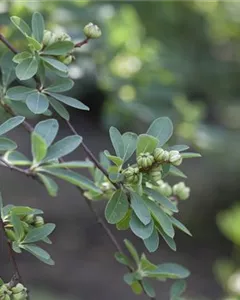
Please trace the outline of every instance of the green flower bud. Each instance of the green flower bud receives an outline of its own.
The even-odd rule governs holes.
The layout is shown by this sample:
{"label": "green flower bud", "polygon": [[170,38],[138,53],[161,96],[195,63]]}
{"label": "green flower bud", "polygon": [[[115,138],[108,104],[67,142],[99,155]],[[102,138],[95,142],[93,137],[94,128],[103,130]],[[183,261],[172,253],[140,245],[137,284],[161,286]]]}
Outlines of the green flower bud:
{"label": "green flower bud", "polygon": [[167,197],[171,196],[172,192],[172,189],[170,185],[162,180],[161,180],[157,181],[157,182],[159,186],[158,189],[160,193]]}
{"label": "green flower bud", "polygon": [[145,169],[151,167],[154,161],[154,157],[148,152],[144,152],[146,153],[140,153],[138,157],[137,158],[137,163],[139,167],[139,168],[143,168]]}
{"label": "green flower bud", "polygon": [[9,240],[12,241],[16,241],[17,239],[15,234],[13,230],[9,229],[5,229],[6,234]]}
{"label": "green flower bud", "polygon": [[12,296],[12,300],[27,300],[27,293],[25,292],[19,292],[21,293],[13,294]]}
{"label": "green flower bud", "polygon": [[71,63],[73,59],[73,56],[72,55],[68,55],[68,57],[67,55],[63,61],[63,63],[67,65]]}
{"label": "green flower bud", "polygon": [[162,176],[161,172],[162,168],[161,166],[157,166],[157,167],[152,168],[149,173],[149,174],[154,181],[159,182],[157,181],[161,180]]}
{"label": "green flower bud", "polygon": [[2,299],[5,300],[11,300],[10,296],[6,294]]}
{"label": "green flower bud", "polygon": [[169,161],[169,152],[166,150],[165,150],[163,156],[163,160],[166,161],[164,162]]}
{"label": "green flower bud", "polygon": [[62,33],[58,36],[58,40],[61,41],[71,41],[71,37],[66,33]]}
{"label": "green flower bud", "polygon": [[30,224],[30,225],[34,223],[35,217],[33,214],[28,214],[30,215],[26,215],[23,220],[25,222],[28,224]]}
{"label": "green flower bud", "polygon": [[13,293],[14,294],[21,293],[19,292],[26,291],[26,288],[20,283],[18,283],[15,287],[11,287],[13,288],[11,289]]}
{"label": "green flower bud", "polygon": [[54,43],[58,41],[58,38],[56,34],[48,30],[44,30],[43,40],[43,44],[46,46],[49,46]]}
{"label": "green flower bud", "polygon": [[179,182],[179,183],[174,185],[173,188],[173,194],[177,196],[180,200],[185,200],[189,198],[190,194],[190,188],[186,186],[184,182]]}
{"label": "green flower bud", "polygon": [[36,227],[40,227],[44,225],[44,221],[43,217],[39,216],[37,216],[35,217],[34,226]]}
{"label": "green flower bud", "polygon": [[22,221],[22,223],[24,230],[25,233],[28,233],[29,229],[29,226],[26,222]]}
{"label": "green flower bud", "polygon": [[181,164],[182,162],[182,158],[180,152],[176,150],[173,150],[169,152],[169,160],[172,164],[177,166]]}
{"label": "green flower bud", "polygon": [[100,37],[102,34],[102,33],[99,27],[98,26],[93,24],[94,23],[90,23],[86,25],[83,30],[85,35],[86,35],[87,38],[95,39]]}
{"label": "green flower bud", "polygon": [[123,173],[125,177],[126,182],[129,183],[135,184],[138,183],[139,179],[139,168],[137,167],[128,167],[127,169],[123,171]]}
{"label": "green flower bud", "polygon": [[156,148],[154,151],[153,155],[156,162],[160,162],[164,160],[164,153],[165,151],[161,148]]}

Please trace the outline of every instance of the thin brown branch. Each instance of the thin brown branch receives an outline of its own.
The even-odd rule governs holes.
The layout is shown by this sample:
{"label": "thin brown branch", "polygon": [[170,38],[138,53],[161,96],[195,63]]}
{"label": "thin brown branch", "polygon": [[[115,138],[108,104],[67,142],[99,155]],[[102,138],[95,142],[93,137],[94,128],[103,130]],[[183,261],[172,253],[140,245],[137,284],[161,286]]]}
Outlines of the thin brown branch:
{"label": "thin brown branch", "polygon": [[84,40],[79,42],[74,45],[75,48],[79,48],[88,43],[89,38],[88,38],[84,39]]}
{"label": "thin brown branch", "polygon": [[8,248],[9,253],[9,257],[14,270],[14,274],[11,280],[14,285],[15,285],[20,282],[23,282],[22,279],[17,263],[15,258],[14,253],[12,249],[11,242],[9,241],[5,230],[4,223],[1,217],[0,218],[0,224],[2,228],[3,234],[6,240]]}
{"label": "thin brown branch", "polygon": [[[9,168],[11,170],[13,170],[17,172],[22,173],[28,176],[31,176],[31,174],[27,168],[27,170],[19,168],[19,167],[9,164],[8,162],[1,157],[0,158],[0,162],[2,162],[2,166]],[[0,165],[1,167],[1,163]]]}
{"label": "thin brown branch", "polygon": [[4,43],[6,47],[10,49],[9,50],[15,54],[19,53],[18,52],[17,49],[13,46],[11,44],[0,32],[0,41],[2,41],[3,45]]}

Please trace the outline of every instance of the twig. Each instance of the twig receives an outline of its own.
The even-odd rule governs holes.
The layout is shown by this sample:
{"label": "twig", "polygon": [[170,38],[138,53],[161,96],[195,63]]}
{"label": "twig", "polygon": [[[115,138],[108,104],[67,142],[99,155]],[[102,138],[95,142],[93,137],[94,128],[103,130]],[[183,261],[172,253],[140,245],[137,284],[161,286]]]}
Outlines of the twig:
{"label": "twig", "polygon": [[5,238],[8,246],[10,260],[12,264],[14,270],[14,274],[11,281],[12,281],[14,285],[15,285],[20,282],[23,282],[20,273],[12,248],[11,243],[8,239],[5,229],[4,223],[1,217],[0,218],[0,222],[3,232]]}
{"label": "twig", "polygon": [[89,38],[86,38],[86,39],[82,41],[75,44],[74,46],[75,48],[79,48],[83,46],[83,45],[88,43]]}
{"label": "twig", "polygon": [[5,37],[0,33],[0,41],[2,41],[2,43],[6,45],[6,47],[10,48],[8,49],[10,50],[15,54],[19,53],[18,52],[17,49],[13,47]]}

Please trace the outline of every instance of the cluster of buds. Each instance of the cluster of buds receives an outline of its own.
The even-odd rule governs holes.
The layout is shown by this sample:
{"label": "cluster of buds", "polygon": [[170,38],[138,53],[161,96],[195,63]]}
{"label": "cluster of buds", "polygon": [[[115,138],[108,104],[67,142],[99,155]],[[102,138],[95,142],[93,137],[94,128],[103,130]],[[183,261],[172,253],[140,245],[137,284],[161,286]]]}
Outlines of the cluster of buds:
{"label": "cluster of buds", "polygon": [[168,151],[161,148],[156,148],[154,151],[153,155],[156,162],[162,163],[163,162],[169,162],[174,165],[177,166],[178,166],[182,163],[182,159],[181,155],[179,151],[175,150]]}
{"label": "cluster of buds", "polygon": [[[44,221],[43,217],[31,214],[30,214],[23,216],[20,218],[23,226],[25,235],[29,232],[29,229],[34,227],[36,228],[41,227],[44,225]],[[4,223],[4,225],[6,234],[10,242],[11,241],[15,241],[16,239],[15,233],[13,229],[13,226],[10,221],[9,223],[9,219],[8,217]],[[1,300],[1,297],[0,299]]]}
{"label": "cluster of buds", "polygon": [[173,193],[176,197],[181,200],[185,200],[189,198],[190,194],[190,188],[186,186],[184,182],[179,182],[179,183],[174,185],[172,189]]}
{"label": "cluster of buds", "polygon": [[11,283],[7,283],[0,286],[0,300],[27,300],[28,298],[27,289],[20,283],[12,287]]}
{"label": "cluster of buds", "polygon": [[127,183],[136,184],[139,182],[140,174],[139,168],[137,167],[129,166],[128,168],[123,171],[123,173],[125,177],[125,179]]}
{"label": "cluster of buds", "polygon": [[[46,47],[51,45],[59,41],[71,41],[71,37],[66,33],[62,33],[59,35],[53,32],[48,30],[44,30],[43,42],[43,46]],[[70,52],[70,54],[58,56],[57,57],[58,60],[67,65],[71,63],[74,57]]]}

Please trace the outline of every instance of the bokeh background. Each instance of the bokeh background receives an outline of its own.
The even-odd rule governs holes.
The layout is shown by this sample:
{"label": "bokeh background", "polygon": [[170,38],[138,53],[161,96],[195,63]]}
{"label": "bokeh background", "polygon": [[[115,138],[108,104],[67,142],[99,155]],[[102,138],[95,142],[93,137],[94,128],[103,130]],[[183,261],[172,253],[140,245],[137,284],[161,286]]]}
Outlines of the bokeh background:
{"label": "bokeh background", "polygon": [[[177,232],[177,254],[168,249],[163,242],[159,251],[151,257],[156,262],[173,261],[184,265],[191,270],[192,274],[188,281],[186,299],[240,299],[240,276],[238,270],[240,266],[240,195],[240,84],[240,2],[236,1],[119,1],[8,1],[0,0],[0,30],[18,49],[24,49],[25,45],[23,39],[10,24],[9,16],[16,15],[30,21],[32,12],[38,10],[44,15],[48,28],[57,32],[66,31],[78,42],[84,38],[82,30],[87,23],[94,22],[102,28],[103,36],[98,40],[91,41],[76,52],[74,63],[70,66],[70,75],[76,82],[71,94],[91,107],[90,114],[71,110],[73,122],[95,154],[109,147],[108,129],[111,124],[122,130],[132,130],[138,133],[143,132],[154,118],[161,116],[170,116],[175,126],[175,134],[171,143],[188,143],[193,150],[201,153],[203,158],[186,161],[181,169],[188,174],[187,184],[192,188],[191,199],[181,204],[181,219],[193,233],[193,239]],[[31,287],[33,300],[54,300],[137,299],[123,282],[124,268],[114,260],[113,254],[115,250],[75,189],[67,184],[62,183],[59,198],[50,198],[38,184],[17,174],[0,170],[0,187],[6,203],[25,204],[43,209],[48,220],[57,224],[53,245],[49,250],[56,262],[56,267],[45,266],[26,254],[17,259],[25,280]],[[1,238],[0,274],[6,281],[11,275],[11,268],[7,258],[7,250]],[[29,136],[20,128],[10,135],[20,144],[21,150],[29,153]],[[159,299],[168,299],[169,285],[160,283],[156,286]],[[96,203],[99,214],[103,214],[104,202]],[[126,235],[113,229],[120,242]],[[84,158],[84,152],[73,153],[72,158]],[[69,134],[68,129],[62,125],[61,136]],[[139,251],[143,250],[143,245],[136,241]],[[0,55],[7,49],[1,44]],[[127,235],[131,240],[135,240],[133,236]],[[32,125],[38,120],[32,119]]]}

